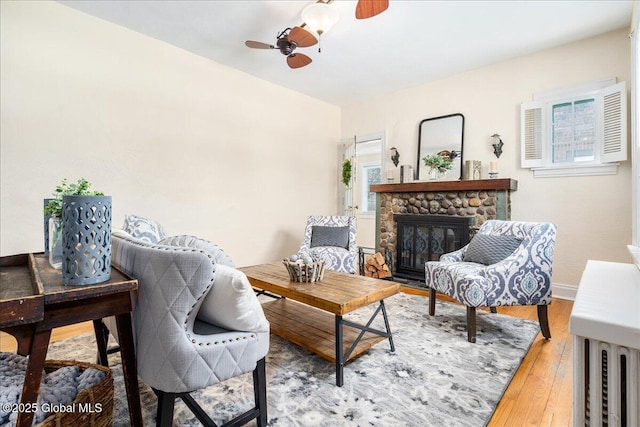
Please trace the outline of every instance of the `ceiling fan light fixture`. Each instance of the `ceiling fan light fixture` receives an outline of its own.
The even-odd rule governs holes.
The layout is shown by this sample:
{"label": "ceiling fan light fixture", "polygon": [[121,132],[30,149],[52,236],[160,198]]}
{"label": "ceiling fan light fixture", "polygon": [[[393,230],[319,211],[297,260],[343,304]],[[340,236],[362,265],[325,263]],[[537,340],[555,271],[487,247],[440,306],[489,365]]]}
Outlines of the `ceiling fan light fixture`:
{"label": "ceiling fan light fixture", "polygon": [[302,10],[301,17],[310,30],[314,32],[320,36],[328,31],[337,21],[339,17],[339,12],[328,4],[328,3],[318,2],[307,6]]}

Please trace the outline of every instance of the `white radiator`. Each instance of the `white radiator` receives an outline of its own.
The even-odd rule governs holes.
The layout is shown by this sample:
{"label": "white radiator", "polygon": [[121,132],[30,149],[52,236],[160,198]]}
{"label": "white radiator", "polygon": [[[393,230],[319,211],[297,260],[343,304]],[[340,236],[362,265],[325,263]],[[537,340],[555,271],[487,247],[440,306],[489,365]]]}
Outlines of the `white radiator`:
{"label": "white radiator", "polygon": [[611,426],[640,426],[640,417],[638,401],[640,366],[640,351],[613,344],[579,336],[574,336],[574,425]]}
{"label": "white radiator", "polygon": [[634,265],[594,261],[589,261],[582,277],[571,315],[569,329],[574,336],[573,356],[574,364],[573,410],[574,426],[607,426],[640,427],[640,272]]}

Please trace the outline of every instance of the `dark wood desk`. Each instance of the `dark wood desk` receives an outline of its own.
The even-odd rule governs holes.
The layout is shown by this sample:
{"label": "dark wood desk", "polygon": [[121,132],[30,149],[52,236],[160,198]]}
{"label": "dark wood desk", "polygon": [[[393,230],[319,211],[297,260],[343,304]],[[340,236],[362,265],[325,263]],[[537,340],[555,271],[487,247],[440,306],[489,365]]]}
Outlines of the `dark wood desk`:
{"label": "dark wood desk", "polygon": [[[143,426],[132,328],[132,294],[138,287],[137,281],[113,268],[109,281],[100,284],[85,286],[69,286],[62,284],[61,272],[52,268],[43,254],[25,254],[0,258],[0,329],[14,336],[18,343],[18,354],[29,356],[21,400],[22,403],[36,403],[52,328],[93,320],[95,325],[101,324],[101,318],[115,316],[119,336],[124,377],[132,426]],[[33,413],[19,413],[17,427],[27,427],[32,425]]]}

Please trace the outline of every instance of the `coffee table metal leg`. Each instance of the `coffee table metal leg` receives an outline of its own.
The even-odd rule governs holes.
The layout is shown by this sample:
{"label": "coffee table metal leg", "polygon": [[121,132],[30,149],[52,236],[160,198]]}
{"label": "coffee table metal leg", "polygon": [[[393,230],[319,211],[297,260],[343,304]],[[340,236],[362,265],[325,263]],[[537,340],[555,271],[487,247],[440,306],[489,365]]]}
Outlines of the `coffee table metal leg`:
{"label": "coffee table metal leg", "polygon": [[343,332],[342,315],[335,315],[335,336],[336,358],[336,384],[339,388],[343,386],[343,370],[344,366],[343,343]]}
{"label": "coffee table metal leg", "polygon": [[[335,315],[336,359],[336,384],[341,387],[343,384],[343,374],[344,366],[351,355],[366,332],[381,336],[388,338],[390,345],[390,350],[395,353],[395,347],[385,305],[384,300],[380,300],[379,305],[370,318],[366,325],[357,324],[348,320],[344,320],[341,315]],[[344,353],[343,330],[344,325],[358,329],[361,331],[354,341],[352,345],[346,353]],[[381,311],[382,313],[386,331],[382,331],[370,327],[374,320]]]}
{"label": "coffee table metal leg", "polygon": [[380,302],[381,310],[382,308],[383,317],[390,345],[391,352],[395,352],[395,347],[393,341],[392,335],[384,302],[384,300],[381,300]]}

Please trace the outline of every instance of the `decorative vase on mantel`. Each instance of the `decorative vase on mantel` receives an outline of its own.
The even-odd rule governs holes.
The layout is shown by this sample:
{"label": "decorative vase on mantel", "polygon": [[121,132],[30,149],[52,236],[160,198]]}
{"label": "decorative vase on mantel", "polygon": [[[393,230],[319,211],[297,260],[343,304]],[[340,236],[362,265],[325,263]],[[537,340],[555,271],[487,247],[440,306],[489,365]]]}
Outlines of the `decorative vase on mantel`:
{"label": "decorative vase on mantel", "polygon": [[447,170],[441,170],[436,167],[434,167],[430,169],[429,175],[429,179],[432,180],[437,180],[446,178],[447,172]]}
{"label": "decorative vase on mantel", "polygon": [[78,195],[62,197],[62,282],[67,285],[90,285],[104,282],[110,279],[111,267],[111,196]]}

